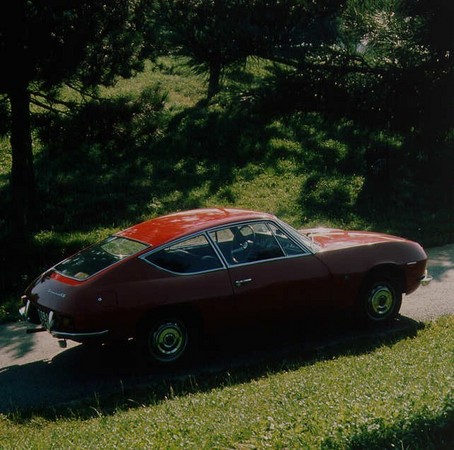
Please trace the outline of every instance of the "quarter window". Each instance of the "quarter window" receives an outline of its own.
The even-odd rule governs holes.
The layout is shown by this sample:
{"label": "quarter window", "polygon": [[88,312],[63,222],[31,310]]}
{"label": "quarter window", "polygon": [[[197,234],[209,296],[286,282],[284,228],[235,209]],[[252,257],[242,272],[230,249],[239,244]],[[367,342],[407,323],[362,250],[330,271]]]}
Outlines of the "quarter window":
{"label": "quarter window", "polygon": [[222,264],[207,239],[203,234],[180,242],[156,252],[148,255],[144,259],[158,267],[175,273],[186,274],[201,272],[222,268]]}
{"label": "quarter window", "polygon": [[281,229],[277,228],[275,225],[270,223],[269,225],[280,245],[284,251],[287,256],[298,255],[305,254],[305,252],[290,239],[288,235],[284,233]]}

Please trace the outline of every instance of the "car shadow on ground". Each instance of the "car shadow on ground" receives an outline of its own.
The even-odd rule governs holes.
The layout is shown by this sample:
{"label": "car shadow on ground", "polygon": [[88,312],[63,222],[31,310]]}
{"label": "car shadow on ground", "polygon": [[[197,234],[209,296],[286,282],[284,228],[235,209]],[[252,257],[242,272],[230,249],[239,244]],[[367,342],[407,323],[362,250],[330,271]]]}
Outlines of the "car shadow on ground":
{"label": "car shadow on ground", "polygon": [[146,363],[133,341],[113,346],[94,348],[78,345],[61,352],[53,358],[22,365],[14,365],[0,369],[0,412],[12,415],[42,414],[48,416],[49,410],[58,411],[59,418],[67,413],[74,417],[75,412],[83,415],[95,409],[86,406],[95,405],[98,409],[102,404],[103,413],[123,407],[131,407],[159,402],[171,396],[204,391],[220,386],[247,382],[267,374],[276,373],[285,370],[295,370],[299,367],[346,354],[350,355],[367,353],[382,345],[390,345],[402,339],[416,335],[425,324],[401,316],[387,325],[373,328],[360,326],[347,320],[340,321],[336,318],[325,318],[278,330],[249,330],[205,342],[200,351],[188,362],[172,369],[153,367]]}

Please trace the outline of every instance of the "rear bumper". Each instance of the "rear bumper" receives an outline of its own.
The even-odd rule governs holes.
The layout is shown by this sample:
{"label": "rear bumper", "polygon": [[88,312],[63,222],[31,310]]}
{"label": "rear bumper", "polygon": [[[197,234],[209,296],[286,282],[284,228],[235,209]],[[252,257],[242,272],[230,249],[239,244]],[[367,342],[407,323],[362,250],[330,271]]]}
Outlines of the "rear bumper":
{"label": "rear bumper", "polygon": [[66,339],[73,340],[79,342],[83,342],[91,339],[95,339],[106,336],[109,332],[109,330],[105,330],[93,332],[87,332],[75,333],[65,332],[53,330],[49,330],[52,336],[61,339]]}
{"label": "rear bumper", "polygon": [[24,306],[20,308],[19,311],[20,316],[23,320],[27,320],[26,307],[27,306]]}
{"label": "rear bumper", "polygon": [[19,309],[19,313],[22,320],[35,324],[40,324],[40,321],[36,308],[34,308],[31,302],[24,295],[22,298],[23,306]]}
{"label": "rear bumper", "polygon": [[74,332],[60,331],[55,328],[56,322],[54,312],[50,311],[46,312],[39,310],[27,299],[25,305],[19,309],[19,313],[22,319],[31,323],[37,324],[41,324],[43,328],[39,330],[45,331],[46,330],[54,337],[60,339],[67,339],[79,342],[94,340],[104,337],[109,334],[109,330],[104,330],[89,332]]}

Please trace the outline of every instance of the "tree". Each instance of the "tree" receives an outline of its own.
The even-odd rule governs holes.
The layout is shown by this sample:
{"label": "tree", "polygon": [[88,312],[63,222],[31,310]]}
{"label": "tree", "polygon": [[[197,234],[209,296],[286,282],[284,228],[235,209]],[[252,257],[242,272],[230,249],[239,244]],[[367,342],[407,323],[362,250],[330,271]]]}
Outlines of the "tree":
{"label": "tree", "polygon": [[430,210],[445,205],[452,207],[454,199],[453,171],[454,157],[453,146],[454,120],[454,3],[450,0],[385,0],[363,2],[350,0],[344,18],[344,34],[347,42],[356,43],[354,50],[358,69],[363,70],[361,79],[357,79],[354,87],[359,94],[359,80],[371,87],[361,101],[361,111],[374,111],[368,114],[371,119],[375,118],[375,124],[385,125],[404,136],[406,180],[413,179],[414,186]]}
{"label": "tree", "polygon": [[321,21],[308,28],[302,39],[305,45],[290,47],[281,53],[281,61],[290,68],[283,74],[289,89],[295,91],[292,97],[304,107],[369,119],[371,123],[385,125],[402,132],[414,129],[429,128],[445,132],[454,125],[452,96],[445,95],[453,90],[454,48],[454,2],[446,0],[347,0],[342,10],[330,21]]}
{"label": "tree", "polygon": [[146,0],[105,0],[101,1],[85,0],[16,0],[3,2],[0,11],[0,59],[4,68],[0,73],[0,94],[7,103],[10,114],[10,140],[12,153],[10,226],[13,233],[23,234],[32,219],[32,212],[35,206],[31,115],[30,108],[31,103],[43,104],[57,99],[60,90],[64,85],[93,90],[99,85],[112,83],[118,75],[126,77],[142,68],[144,48],[142,42],[141,22],[145,16]]}
{"label": "tree", "polygon": [[280,46],[274,53],[275,59],[283,64],[276,66],[274,76],[262,94],[264,104],[272,111],[316,111],[326,117],[349,118],[367,129],[389,132],[399,144],[394,146],[385,138],[380,145],[375,144],[366,157],[368,169],[367,178],[377,180],[377,192],[372,187],[370,198],[382,197],[384,204],[389,205],[391,196],[405,204],[415,203],[429,210],[448,206],[452,209],[454,198],[453,170],[454,154],[454,2],[447,0],[346,0],[342,8],[330,15],[320,16],[300,30],[299,45]]}
{"label": "tree", "polygon": [[[452,113],[438,115],[436,112],[444,102],[441,97],[446,98],[446,88],[451,84],[447,79],[452,79],[454,64],[454,4],[448,0],[380,0],[375,2],[350,0],[343,18],[343,32],[344,42],[349,42],[356,61],[355,67],[376,84],[375,95],[370,96],[372,101],[377,101],[389,120],[389,124],[403,132],[413,128],[426,128],[431,117],[438,116],[436,128],[445,130],[454,124]],[[452,125],[447,124],[447,117]],[[448,112],[443,105],[444,113]]]}
{"label": "tree", "polygon": [[[208,73],[208,90],[207,94],[208,100],[219,91],[222,72],[229,65],[243,61],[250,56],[268,58],[279,48],[298,45],[301,30],[320,17],[325,15],[342,1],[315,2],[308,0],[155,0],[151,22],[153,34],[157,32],[161,50],[165,48],[168,52],[189,57],[194,66]],[[156,36],[152,35],[151,42],[156,42]]]}

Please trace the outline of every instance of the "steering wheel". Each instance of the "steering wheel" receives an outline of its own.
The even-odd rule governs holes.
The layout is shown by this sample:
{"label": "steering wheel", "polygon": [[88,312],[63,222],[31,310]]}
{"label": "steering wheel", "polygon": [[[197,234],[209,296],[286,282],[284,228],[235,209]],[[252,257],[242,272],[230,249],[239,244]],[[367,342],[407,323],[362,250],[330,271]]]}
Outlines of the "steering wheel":
{"label": "steering wheel", "polygon": [[232,243],[231,250],[231,256],[232,260],[236,263],[242,263],[246,262],[251,252],[255,239],[255,232],[251,225],[243,225],[233,230],[234,236]]}

